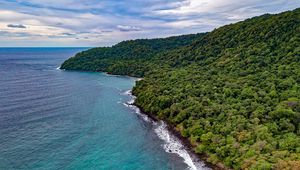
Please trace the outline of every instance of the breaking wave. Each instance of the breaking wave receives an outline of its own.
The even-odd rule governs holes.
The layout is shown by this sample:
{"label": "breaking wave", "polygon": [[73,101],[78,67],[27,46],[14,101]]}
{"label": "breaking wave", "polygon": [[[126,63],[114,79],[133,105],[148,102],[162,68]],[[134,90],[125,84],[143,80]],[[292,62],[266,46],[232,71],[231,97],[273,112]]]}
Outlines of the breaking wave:
{"label": "breaking wave", "polygon": [[192,157],[189,153],[185,147],[177,137],[171,134],[166,123],[162,121],[156,122],[150,118],[150,117],[145,114],[142,113],[139,108],[134,105],[133,105],[136,98],[132,93],[131,90],[125,92],[122,94],[130,96],[131,98],[132,99],[127,102],[123,103],[125,106],[130,108],[135,111],[136,114],[141,117],[144,121],[152,123],[154,126],[154,130],[156,134],[160,139],[164,141],[163,147],[166,152],[176,154],[180,157],[184,159],[184,163],[188,164],[189,170],[208,170],[211,168],[206,167],[205,164],[194,156]]}

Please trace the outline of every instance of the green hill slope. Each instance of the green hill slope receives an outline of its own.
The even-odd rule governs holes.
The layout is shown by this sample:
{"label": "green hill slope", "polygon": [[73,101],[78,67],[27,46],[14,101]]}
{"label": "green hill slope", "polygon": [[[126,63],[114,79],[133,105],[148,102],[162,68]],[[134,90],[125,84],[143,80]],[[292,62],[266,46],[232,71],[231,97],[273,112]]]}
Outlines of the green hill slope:
{"label": "green hill slope", "polygon": [[[214,164],[222,163],[231,168],[238,169],[282,169],[286,168],[295,169],[300,168],[300,9],[275,15],[265,15],[222,27],[206,34],[195,35],[193,41],[187,42],[187,46],[166,49],[152,53],[150,57],[140,56],[123,56],[127,61],[107,55],[103,55],[107,49],[96,50],[99,54],[91,56],[85,52],[63,64],[71,67],[62,68],[86,70],[68,63],[84,63],[87,58],[92,58],[86,66],[98,65],[100,71],[109,71],[115,73],[137,76],[144,76],[143,80],[138,82],[132,92],[137,96],[136,104],[145,111],[167,121],[174,126],[183,136],[188,138],[194,147],[197,153],[208,155],[208,161]],[[100,60],[94,58],[103,56],[108,57]],[[102,64],[108,64],[105,68]],[[138,65],[138,69],[134,65]]]}
{"label": "green hill slope", "polygon": [[63,69],[70,70],[93,71],[102,71],[109,72],[115,74],[128,75],[140,77],[144,76],[145,72],[156,66],[153,63],[153,58],[156,54],[165,52],[188,45],[197,39],[201,38],[206,33],[199,33],[201,34],[196,34],[177,36],[167,38],[149,39],[143,39],[124,41],[114,46],[110,47],[104,47],[94,48],[80,53],[64,62],[61,67]]}

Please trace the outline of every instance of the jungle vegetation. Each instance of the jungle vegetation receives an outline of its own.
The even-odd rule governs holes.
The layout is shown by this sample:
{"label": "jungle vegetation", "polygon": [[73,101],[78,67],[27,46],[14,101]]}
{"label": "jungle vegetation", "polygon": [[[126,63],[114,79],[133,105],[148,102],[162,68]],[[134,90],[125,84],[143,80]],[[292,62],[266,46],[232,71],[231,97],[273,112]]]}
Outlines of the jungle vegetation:
{"label": "jungle vegetation", "polygon": [[144,110],[172,124],[185,137],[189,139],[196,152],[207,156],[209,162],[214,164],[221,163],[229,168],[238,169],[300,169],[300,8],[274,15],[267,14],[240,22],[224,26],[207,33],[181,36],[164,39],[136,40],[122,42],[112,47],[97,48],[82,52],[62,64],[62,69],[73,70],[102,71],[131,76],[143,77],[143,81],[138,81],[132,92],[137,96],[135,104]]}
{"label": "jungle vegetation", "polygon": [[121,42],[111,47],[101,47],[95,48],[85,51],[79,53],[62,64],[61,68],[69,70],[96,71],[108,72],[112,74],[135,76],[136,77],[143,77],[148,70],[155,66],[153,59],[158,53],[162,53],[170,51],[190,44],[195,40],[200,38],[206,33],[201,33],[197,34],[192,34],[188,35],[176,36],[165,38],[150,39],[146,39],[130,40]]}

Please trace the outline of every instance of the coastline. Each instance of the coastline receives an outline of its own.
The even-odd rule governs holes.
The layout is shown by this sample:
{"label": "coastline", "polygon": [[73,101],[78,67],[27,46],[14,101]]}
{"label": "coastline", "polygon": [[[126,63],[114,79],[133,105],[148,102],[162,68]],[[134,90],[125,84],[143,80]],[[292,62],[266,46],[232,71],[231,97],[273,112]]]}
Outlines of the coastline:
{"label": "coastline", "polygon": [[[176,127],[169,122],[168,121],[159,119],[156,115],[149,113],[145,112],[142,107],[138,106],[135,102],[135,100],[136,96],[132,93],[132,90],[131,89],[129,93],[126,93],[134,98],[133,99],[133,100],[127,103],[128,105],[136,107],[139,111],[139,113],[148,117],[152,122],[157,123],[161,121],[162,122],[165,124],[166,124],[166,128],[169,133],[177,139],[178,139],[181,144],[182,144],[184,148],[191,157],[192,161],[195,162],[200,162],[204,163],[204,167],[201,168],[205,169],[206,168],[214,170],[230,170],[224,166],[224,165],[220,163],[216,164],[213,164],[207,161],[208,157],[207,155],[201,154],[197,154],[194,149],[195,149],[190,142],[188,138],[183,137],[180,133],[176,128]],[[138,81],[142,80],[142,78],[136,78],[136,81]]]}
{"label": "coastline", "polygon": [[[188,138],[182,136],[178,130],[177,131],[176,127],[169,122],[168,121],[159,119],[156,115],[149,113],[145,112],[142,107],[138,106],[135,102],[136,96],[132,93],[132,89],[125,93],[133,98],[132,99],[132,100],[125,103],[124,104],[128,106],[134,107],[138,110],[138,114],[146,116],[144,119],[146,121],[155,123],[162,122],[166,125],[166,128],[169,133],[177,139],[179,140],[180,144],[182,144],[184,149],[185,149],[191,158],[193,162],[193,163],[198,162],[204,163],[204,165],[199,165],[202,166],[202,169],[223,170],[231,170],[227,168],[221,163],[215,164],[213,164],[207,161],[208,157],[207,155],[203,154],[197,154],[194,149],[195,149],[190,142]],[[97,72],[99,73],[103,73],[109,76],[120,76],[132,78],[136,81],[135,82],[143,80],[143,78],[134,77],[126,75],[120,75],[110,74],[106,72]],[[59,67],[56,69],[60,70],[64,70]],[[68,70],[66,70],[66,71],[70,71]]]}
{"label": "coastline", "polygon": [[[181,144],[183,144],[188,153],[189,154],[191,155],[194,161],[198,159],[204,163],[206,167],[211,169],[214,170],[229,170],[222,165],[217,164],[217,165],[211,163],[207,161],[208,157],[209,156],[197,154],[194,149],[194,148],[188,139],[182,136],[179,131],[176,130],[175,126],[164,120],[162,120],[158,119],[155,115],[148,113],[147,113],[139,106],[138,106],[134,103],[130,105],[132,105],[136,107],[140,110],[141,114],[143,114],[149,117],[152,121],[156,122],[163,121],[167,126],[167,130],[181,142]],[[132,95],[134,96],[133,93]]]}

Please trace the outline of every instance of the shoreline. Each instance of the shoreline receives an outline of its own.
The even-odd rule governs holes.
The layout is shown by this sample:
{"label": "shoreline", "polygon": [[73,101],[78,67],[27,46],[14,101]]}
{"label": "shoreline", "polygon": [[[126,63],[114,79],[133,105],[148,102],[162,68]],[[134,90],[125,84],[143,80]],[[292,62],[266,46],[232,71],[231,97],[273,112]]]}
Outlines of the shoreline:
{"label": "shoreline", "polygon": [[[184,148],[191,157],[193,163],[201,161],[207,169],[208,168],[209,168],[213,170],[231,170],[227,168],[221,163],[215,164],[213,164],[207,161],[208,157],[207,155],[203,154],[197,154],[194,149],[188,138],[182,136],[178,130],[176,130],[176,127],[169,122],[168,121],[159,119],[156,115],[149,113],[145,112],[142,107],[138,106],[135,102],[136,97],[132,92],[132,88],[129,93],[126,94],[130,96],[134,99],[130,102],[126,103],[127,105],[136,107],[139,110],[140,114],[147,116],[152,122],[157,123],[161,121],[166,124],[166,127],[169,133],[178,139],[181,144],[182,144]],[[126,75],[120,75],[110,74],[106,72],[97,71],[96,73],[103,73],[109,76],[121,76],[131,78],[133,78],[135,82],[143,80],[143,78],[134,77]],[[66,69],[60,69],[62,68],[58,67],[57,70],[64,70]],[[92,71],[90,71],[94,73],[96,72]],[[68,70],[66,70],[66,71],[70,71]]]}
{"label": "shoreline", "polygon": [[[188,139],[182,136],[179,131],[176,130],[175,126],[164,120],[158,119],[155,115],[148,113],[147,113],[139,106],[134,103],[130,104],[136,107],[140,110],[141,114],[143,114],[149,117],[152,121],[156,122],[163,121],[167,126],[167,130],[174,136],[178,139],[187,151],[192,157],[195,162],[195,158],[198,159],[204,163],[206,167],[211,169],[214,170],[229,170],[226,168],[222,166],[224,165],[216,165],[211,163],[207,161],[208,157],[206,155],[202,155],[198,154],[194,151],[194,148]],[[132,94],[131,95],[135,97],[137,97]]]}
{"label": "shoreline", "polygon": [[[175,126],[168,122],[169,121],[159,119],[156,115],[149,113],[145,112],[142,107],[138,106],[135,102],[135,100],[136,96],[132,93],[132,91],[131,89],[129,95],[133,97],[133,101],[128,103],[127,104],[135,107],[139,109],[140,114],[145,115],[149,118],[154,122],[157,123],[160,121],[161,121],[166,124],[167,131],[173,136],[178,139],[181,144],[182,144],[184,148],[191,157],[193,162],[200,162],[204,163],[205,167],[214,170],[229,170],[222,164],[213,164],[207,161],[208,158],[209,157],[203,154],[197,154],[194,149],[188,138],[183,137],[178,130],[176,130]],[[139,79],[135,81],[139,81],[142,79]]]}

